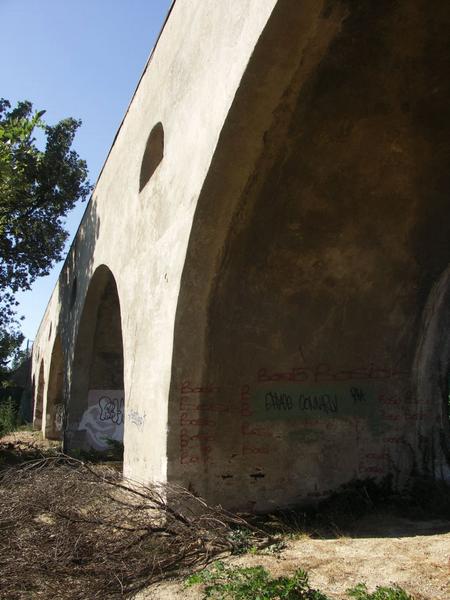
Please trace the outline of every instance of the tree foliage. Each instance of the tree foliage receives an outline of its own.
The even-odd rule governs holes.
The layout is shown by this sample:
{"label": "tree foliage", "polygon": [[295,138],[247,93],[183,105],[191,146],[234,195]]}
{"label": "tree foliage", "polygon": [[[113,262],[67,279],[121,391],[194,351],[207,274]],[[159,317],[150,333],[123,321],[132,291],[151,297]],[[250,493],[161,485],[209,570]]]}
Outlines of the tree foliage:
{"label": "tree foliage", "polygon": [[[68,234],[64,227],[64,218],[79,199],[85,200],[92,188],[87,179],[88,173],[86,164],[71,147],[76,131],[82,122],[72,118],[62,120],[52,127],[43,121],[44,111],[36,112],[29,101],[19,102],[14,109],[6,99],[0,99],[0,363],[4,363],[22,339],[15,316],[17,303],[14,294],[20,290],[27,290],[37,277],[48,274],[53,264],[61,259]],[[39,132],[44,149],[39,149],[35,136]]]}

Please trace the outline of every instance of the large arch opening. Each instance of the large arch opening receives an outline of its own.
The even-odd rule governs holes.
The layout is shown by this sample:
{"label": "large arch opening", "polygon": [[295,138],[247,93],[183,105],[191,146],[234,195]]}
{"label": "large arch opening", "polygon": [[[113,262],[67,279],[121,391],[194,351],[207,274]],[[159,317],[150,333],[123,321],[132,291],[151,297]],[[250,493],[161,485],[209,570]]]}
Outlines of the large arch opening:
{"label": "large arch opening", "polygon": [[56,440],[62,439],[64,416],[64,358],[61,340],[59,335],[57,335],[54,342],[51,359],[47,392],[45,428],[44,434],[46,438]]}
{"label": "large arch opening", "polygon": [[69,451],[76,448],[88,451],[93,450],[118,460],[122,460],[123,452],[124,426],[124,405],[123,348],[120,303],[117,287],[113,274],[108,267],[102,265],[95,271],[88,289],[80,321],[75,348],[69,406],[67,408],[67,428],[65,438],[65,446]]}
{"label": "large arch opening", "polygon": [[[448,10],[435,15],[425,3],[416,2],[417,14],[406,0],[394,5],[364,2],[349,8],[345,18],[330,11],[330,3],[302,3],[280,0],[258,44],[231,109],[196,209],[180,290],[175,329],[171,395],[169,409],[168,474],[213,502],[253,510],[313,501],[352,479],[391,477],[396,482],[413,468],[411,429],[437,421],[434,409],[427,414],[415,411],[411,382],[417,327],[426,280],[448,257],[448,225],[443,235],[430,220],[432,206],[447,224],[448,191],[434,185],[433,164],[417,161],[420,152],[429,152],[427,136],[440,132],[430,118],[423,136],[418,115],[409,108],[419,102],[428,84],[445,69],[429,56],[439,56],[446,44],[443,28],[434,36],[430,25],[425,32],[421,22],[448,22]],[[416,61],[430,66],[425,75],[411,86],[402,43],[407,33],[414,42],[408,50]],[[446,402],[448,361],[434,381]],[[273,40],[283,35],[283,46],[273,53]],[[397,76],[385,67],[386,48]],[[440,173],[449,172],[445,157],[441,156]],[[434,98],[426,107],[432,115]]]}
{"label": "large arch opening", "polygon": [[35,429],[40,430],[42,427],[43,411],[44,389],[45,385],[44,372],[44,363],[43,359],[41,359],[39,371],[38,376],[37,386],[35,386],[34,406],[33,423]]}

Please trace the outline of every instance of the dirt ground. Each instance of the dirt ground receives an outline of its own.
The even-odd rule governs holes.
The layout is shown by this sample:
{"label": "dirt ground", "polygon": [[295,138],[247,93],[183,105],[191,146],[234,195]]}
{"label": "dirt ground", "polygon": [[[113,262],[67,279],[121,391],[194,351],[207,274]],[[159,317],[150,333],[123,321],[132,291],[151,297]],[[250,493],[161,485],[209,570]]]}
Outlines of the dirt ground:
{"label": "dirt ground", "polygon": [[[413,521],[387,515],[377,515],[366,518],[355,524],[352,534],[332,539],[314,539],[306,537],[288,540],[286,548],[277,555],[247,555],[226,559],[226,563],[247,566],[263,565],[275,576],[292,574],[298,567],[308,571],[311,585],[334,599],[348,599],[344,591],[360,582],[365,582],[371,592],[379,585],[398,584],[418,600],[450,600],[450,523],[442,521]],[[137,596],[135,600],[170,600],[174,598],[190,600],[200,600],[202,596],[201,586],[186,588],[182,582],[173,581],[154,586]]]}
{"label": "dirt ground", "polygon": [[[371,592],[379,585],[399,584],[417,600],[450,600],[450,522],[437,520],[415,521],[387,514],[374,514],[355,522],[350,530],[333,535],[298,535],[285,538],[285,547],[277,554],[271,553],[249,554],[221,559],[230,564],[245,566],[263,565],[273,576],[290,575],[299,567],[309,572],[311,585],[325,593],[332,599],[349,599],[344,591],[360,582],[365,582]],[[150,587],[136,596],[134,600],[171,600],[175,599],[199,600],[203,597],[201,585],[187,589],[181,580],[161,583]],[[12,453],[18,450],[26,453],[31,449],[33,453],[48,452],[50,448],[59,446],[58,442],[47,442],[38,432],[23,431],[0,438],[3,454],[10,448]]]}
{"label": "dirt ground", "polygon": [[62,442],[43,439],[41,431],[23,430],[19,431],[10,433],[0,438],[0,444],[3,449],[10,447],[13,450],[24,451],[32,447],[39,451],[48,452],[49,449],[54,448],[59,449]]}

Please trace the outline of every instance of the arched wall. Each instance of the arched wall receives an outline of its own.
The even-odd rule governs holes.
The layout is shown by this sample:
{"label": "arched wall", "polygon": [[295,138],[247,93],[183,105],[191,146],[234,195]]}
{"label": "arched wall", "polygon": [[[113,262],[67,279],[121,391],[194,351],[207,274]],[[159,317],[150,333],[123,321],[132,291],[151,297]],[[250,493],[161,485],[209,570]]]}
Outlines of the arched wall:
{"label": "arched wall", "polygon": [[[346,5],[345,19],[340,11],[304,9],[303,4],[280,1],[256,48],[231,109],[197,207],[179,295],[176,321],[168,438],[169,475],[214,502],[257,510],[315,499],[353,478],[392,476],[397,484],[414,469],[417,425],[427,419],[429,408],[414,392],[412,369],[420,316],[432,283],[448,261],[448,156],[444,149],[442,127],[448,132],[450,121],[445,104],[446,83],[431,98],[427,92],[449,67],[444,47],[450,12],[444,5],[436,12],[424,1],[389,3]],[[275,56],[268,55],[283,32],[283,44]],[[438,123],[432,116],[435,110],[446,116]],[[439,149],[431,144],[435,135],[443,142]]]}
{"label": "arched wall", "polygon": [[43,420],[44,400],[45,379],[44,370],[44,362],[41,358],[37,379],[37,385],[35,388],[34,406],[33,417],[33,425],[35,429],[41,429]]}
{"label": "arched wall", "polygon": [[85,299],[77,333],[71,375],[71,383],[69,401],[67,408],[67,427],[65,435],[65,445],[68,450],[76,448],[103,450],[108,449],[108,438],[123,443],[124,413],[123,342],[120,303],[115,279],[110,269],[104,265],[99,265],[92,276]]}
{"label": "arched wall", "polygon": [[31,387],[32,393],[32,420],[34,420],[34,416],[36,400],[36,377],[34,374],[32,377],[32,383]]}
{"label": "arched wall", "polygon": [[60,335],[56,334],[51,357],[45,406],[45,421],[44,434],[46,438],[59,440],[62,439],[64,423],[64,358],[62,345]]}

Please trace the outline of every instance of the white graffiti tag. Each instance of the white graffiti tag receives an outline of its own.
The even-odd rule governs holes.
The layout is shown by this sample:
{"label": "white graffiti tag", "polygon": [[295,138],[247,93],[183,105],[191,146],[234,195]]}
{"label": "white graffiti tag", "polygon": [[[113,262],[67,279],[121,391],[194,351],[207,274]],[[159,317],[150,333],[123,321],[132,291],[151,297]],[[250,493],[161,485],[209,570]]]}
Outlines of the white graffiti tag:
{"label": "white graffiti tag", "polygon": [[86,431],[86,440],[88,445],[94,449],[105,450],[108,448],[108,440],[112,439],[120,442],[123,441],[124,419],[124,402],[123,391],[119,390],[90,390],[88,397],[88,408],[84,413],[77,429]]}

